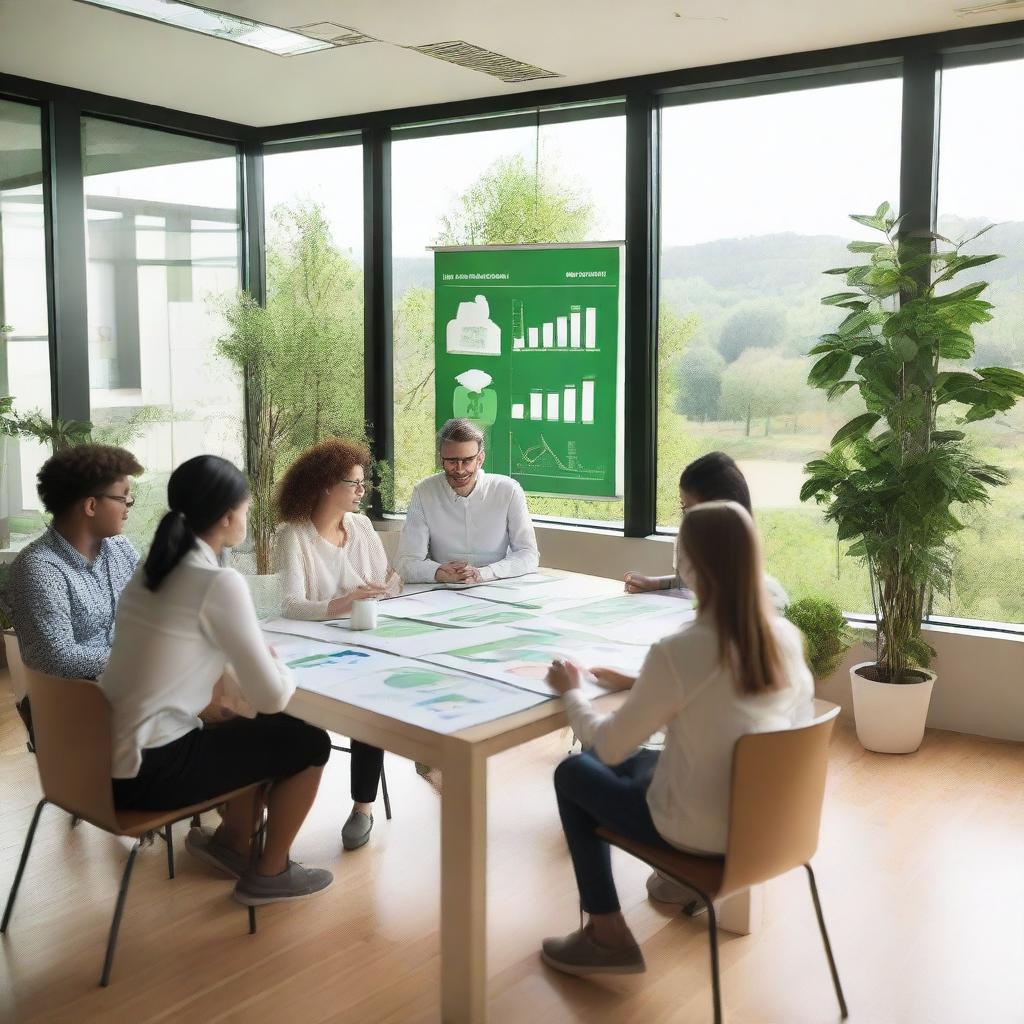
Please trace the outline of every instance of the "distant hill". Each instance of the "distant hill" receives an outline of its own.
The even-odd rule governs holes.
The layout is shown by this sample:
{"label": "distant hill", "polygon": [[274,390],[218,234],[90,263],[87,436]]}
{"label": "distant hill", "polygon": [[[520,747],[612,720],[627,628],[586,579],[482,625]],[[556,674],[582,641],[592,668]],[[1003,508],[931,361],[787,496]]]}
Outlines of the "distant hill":
{"label": "distant hill", "polygon": [[[846,251],[847,239],[836,236],[781,233],[719,240],[687,246],[669,246],[661,254],[661,274],[663,282],[698,279],[715,289],[741,289],[768,294],[819,284],[823,295],[834,280],[838,289],[842,282],[822,276],[822,272],[831,267],[846,265],[859,259]],[[998,252],[1006,257],[981,269],[975,276],[983,276],[992,283],[995,296],[1004,290],[1000,285],[1012,284],[1018,289],[1024,288],[1024,221],[1013,221],[998,225],[971,246],[972,251]],[[432,256],[395,258],[393,265],[393,284],[396,297],[413,287],[433,288]],[[987,222],[945,216],[940,222],[940,232],[952,238],[964,237],[978,231]]]}

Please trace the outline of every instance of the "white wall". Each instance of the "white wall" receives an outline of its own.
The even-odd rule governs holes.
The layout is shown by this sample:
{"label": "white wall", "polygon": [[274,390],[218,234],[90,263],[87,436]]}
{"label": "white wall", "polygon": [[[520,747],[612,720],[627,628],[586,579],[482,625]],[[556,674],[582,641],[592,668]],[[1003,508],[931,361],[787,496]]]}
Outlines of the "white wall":
{"label": "white wall", "polygon": [[[928,717],[927,726],[997,738],[1024,741],[1024,637],[944,627],[927,627],[927,641],[938,651],[931,667],[938,674]],[[537,526],[542,566],[620,579],[628,569],[650,574],[664,574],[672,570],[672,538],[634,539],[583,528],[560,526]],[[872,658],[871,650],[860,645],[851,652],[843,666],[819,686],[819,696],[842,705],[844,715],[853,714],[848,666]],[[401,520],[386,520],[377,524],[390,555],[396,549]]]}

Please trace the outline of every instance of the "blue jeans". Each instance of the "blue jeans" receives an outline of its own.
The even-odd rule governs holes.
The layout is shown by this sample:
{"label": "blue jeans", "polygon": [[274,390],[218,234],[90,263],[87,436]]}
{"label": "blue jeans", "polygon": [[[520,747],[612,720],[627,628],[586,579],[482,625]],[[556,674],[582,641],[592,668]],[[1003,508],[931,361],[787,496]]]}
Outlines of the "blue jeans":
{"label": "blue jeans", "polygon": [[652,820],[646,797],[658,756],[658,751],[641,750],[619,765],[611,767],[589,752],[571,756],[559,764],[553,775],[559,811],[575,872],[583,910],[591,915],[617,912],[620,908],[612,873],[609,845],[595,833],[602,825],[636,841],[669,849],[675,849],[660,836]]}

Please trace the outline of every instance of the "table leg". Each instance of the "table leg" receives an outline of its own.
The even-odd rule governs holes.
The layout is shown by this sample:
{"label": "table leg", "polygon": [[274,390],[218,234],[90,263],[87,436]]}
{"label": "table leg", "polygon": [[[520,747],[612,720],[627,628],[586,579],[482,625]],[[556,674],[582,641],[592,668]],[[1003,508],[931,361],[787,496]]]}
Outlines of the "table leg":
{"label": "table leg", "polygon": [[763,886],[756,886],[733,894],[716,905],[718,916],[718,926],[721,930],[740,935],[749,935],[758,929],[763,919]]}
{"label": "table leg", "polygon": [[443,1024],[481,1024],[486,1020],[487,1002],[486,909],[486,846],[487,834],[486,782],[487,760],[467,742],[451,741],[446,747],[443,768],[441,839],[441,1014]]}

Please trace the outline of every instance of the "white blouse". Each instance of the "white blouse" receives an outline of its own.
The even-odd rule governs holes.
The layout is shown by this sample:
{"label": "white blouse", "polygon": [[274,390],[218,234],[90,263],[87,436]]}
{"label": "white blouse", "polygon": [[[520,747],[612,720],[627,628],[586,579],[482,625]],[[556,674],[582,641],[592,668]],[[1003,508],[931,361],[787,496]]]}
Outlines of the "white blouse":
{"label": "white blouse", "polygon": [[132,778],[138,774],[143,749],[163,746],[202,726],[198,714],[209,704],[215,684],[229,666],[244,697],[255,711],[268,714],[283,711],[296,689],[290,670],[270,652],[262,634],[248,586],[237,570],[221,567],[212,549],[201,539],[153,593],[145,587],[141,564],[119,598],[113,650],[99,682],[112,707],[113,777]]}
{"label": "white blouse", "polygon": [[340,547],[324,539],[310,521],[284,524],[279,530],[277,541],[278,570],[282,591],[282,615],[293,619],[322,620],[328,617],[328,607],[331,601],[365,585],[387,585],[386,595],[392,597],[401,592],[402,581],[396,574],[388,581],[389,567],[382,543],[367,516],[346,512],[343,522],[346,535],[345,544]]}
{"label": "white blouse", "polygon": [[704,853],[725,853],[733,751],[736,741],[744,734],[784,729],[810,720],[813,714],[813,680],[804,658],[802,634],[790,621],[778,617],[771,620],[786,683],[779,690],[753,695],[739,692],[732,669],[720,662],[717,631],[712,623],[702,618],[653,646],[629,695],[617,711],[602,716],[579,689],[569,691],[564,698],[571,724],[578,738],[608,765],[620,764],[656,731],[664,728],[666,738],[646,797],[652,818],[661,836],[679,848]]}

